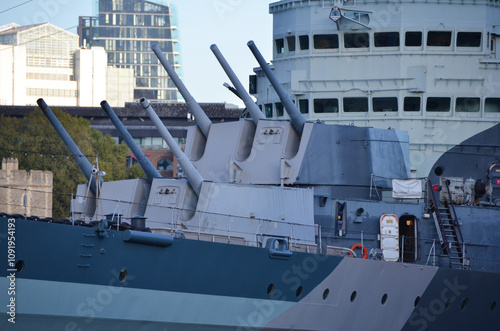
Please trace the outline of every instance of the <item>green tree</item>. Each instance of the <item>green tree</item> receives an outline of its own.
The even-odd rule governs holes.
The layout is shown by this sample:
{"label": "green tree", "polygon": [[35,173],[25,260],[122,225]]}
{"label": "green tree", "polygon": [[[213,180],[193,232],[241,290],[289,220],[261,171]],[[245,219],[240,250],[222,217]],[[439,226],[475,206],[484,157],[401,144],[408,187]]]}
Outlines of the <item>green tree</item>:
{"label": "green tree", "polygon": [[[35,170],[52,171],[54,176],[53,191],[53,218],[69,217],[70,213],[70,206],[71,194],[75,194],[77,185],[88,182],[68,150],[52,126],[38,107],[34,112],[22,119],[18,119],[0,115],[0,158],[13,157],[19,159],[19,168],[26,171]],[[128,149],[125,145],[117,145],[109,135],[104,136],[100,131],[90,127],[90,123],[85,119],[71,116],[58,109],[53,109],[54,113],[80,150],[87,157],[91,164],[95,164],[98,159],[99,169],[108,173],[103,179],[108,181],[130,178],[136,174],[136,169],[127,169],[126,160]]]}

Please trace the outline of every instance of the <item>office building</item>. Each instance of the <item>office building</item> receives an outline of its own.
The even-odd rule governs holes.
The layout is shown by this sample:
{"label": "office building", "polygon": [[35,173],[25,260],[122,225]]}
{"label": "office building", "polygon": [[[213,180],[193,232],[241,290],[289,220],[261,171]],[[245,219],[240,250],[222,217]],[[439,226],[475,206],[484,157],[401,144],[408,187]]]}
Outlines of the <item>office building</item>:
{"label": "office building", "polygon": [[95,47],[91,49],[80,49],[78,45],[78,36],[70,32],[48,23],[26,26],[20,26],[14,23],[0,27],[0,105],[36,105],[36,100],[43,97],[50,106],[98,106],[103,99],[109,99],[109,103],[113,106],[121,106],[133,98],[133,68],[108,68],[106,51],[101,47]]}
{"label": "office building", "polygon": [[78,47],[78,36],[48,23],[35,25],[23,26],[13,24],[0,28],[0,56],[2,60],[0,67],[2,73],[0,87],[0,104],[36,104],[36,100],[41,97],[45,98],[55,104],[62,105],[76,105],[77,85],[73,75],[73,56]]}

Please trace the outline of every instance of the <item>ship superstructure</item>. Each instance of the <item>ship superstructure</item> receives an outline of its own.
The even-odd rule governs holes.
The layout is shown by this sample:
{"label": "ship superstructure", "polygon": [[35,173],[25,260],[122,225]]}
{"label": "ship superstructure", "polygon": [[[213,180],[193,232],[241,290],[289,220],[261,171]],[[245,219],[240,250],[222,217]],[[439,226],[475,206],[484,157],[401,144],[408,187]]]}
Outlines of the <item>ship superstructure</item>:
{"label": "ship superstructure", "polygon": [[[269,4],[270,12],[274,17],[272,70],[307,120],[319,120],[332,123],[400,130],[409,132],[411,172],[415,177],[425,177],[434,172],[438,175],[454,175],[436,163],[440,156],[454,146],[479,133],[498,125],[500,118],[500,3],[496,1],[428,1],[424,3],[409,1],[372,1],[284,0]],[[250,86],[259,106],[268,118],[282,119],[288,117],[278,96],[260,68],[255,68],[256,76],[251,77]]]}

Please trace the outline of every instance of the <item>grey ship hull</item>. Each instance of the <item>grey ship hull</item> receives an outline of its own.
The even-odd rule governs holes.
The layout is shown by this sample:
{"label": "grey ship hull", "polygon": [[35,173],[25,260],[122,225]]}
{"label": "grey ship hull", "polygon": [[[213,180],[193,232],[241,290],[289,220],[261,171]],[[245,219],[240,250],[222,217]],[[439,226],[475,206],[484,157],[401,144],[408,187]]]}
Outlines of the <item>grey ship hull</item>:
{"label": "grey ship hull", "polygon": [[[4,289],[0,294],[3,310],[0,322],[1,330],[248,330],[271,329],[320,330],[361,330],[489,329],[500,324],[500,316],[496,311],[496,303],[500,297],[500,274],[448,269],[429,266],[397,263],[293,252],[290,257],[273,257],[269,249],[175,238],[169,247],[124,242],[124,232],[110,230],[105,237],[100,237],[94,228],[16,219],[16,261],[23,260],[25,269],[15,274],[15,324],[8,321],[10,295]],[[2,217],[0,234],[1,260],[7,262],[7,217]],[[0,287],[7,290],[10,285],[9,272],[3,267]],[[119,280],[122,269],[128,271],[125,279]]]}

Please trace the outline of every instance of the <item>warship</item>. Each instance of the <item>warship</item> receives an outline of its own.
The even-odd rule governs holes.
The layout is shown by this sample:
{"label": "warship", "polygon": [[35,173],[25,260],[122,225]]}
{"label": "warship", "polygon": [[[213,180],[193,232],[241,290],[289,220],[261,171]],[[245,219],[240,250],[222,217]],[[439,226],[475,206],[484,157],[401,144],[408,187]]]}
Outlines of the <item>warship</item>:
{"label": "warship", "polygon": [[248,94],[215,44],[211,48],[251,115],[236,122],[211,123],[156,44],[152,49],[184,98],[198,125],[189,132],[184,152],[179,148],[146,98],[139,101],[182,167],[182,178],[163,178],[147,159],[106,101],[100,103],[144,170],[146,178],[108,182],[103,180],[104,170],[91,165],[42,99],[37,103],[68,148],[88,181],[79,185],[71,206],[71,218],[62,220],[0,214],[0,257],[4,266],[0,272],[1,330],[439,330],[482,330],[499,328],[500,274],[500,168],[498,131],[490,133],[491,152],[479,158],[469,156],[468,149],[457,147],[463,172],[460,177],[410,178],[409,133],[400,130],[327,124],[321,121],[306,121],[252,41],[247,44],[286,109],[289,119],[267,119]]}

